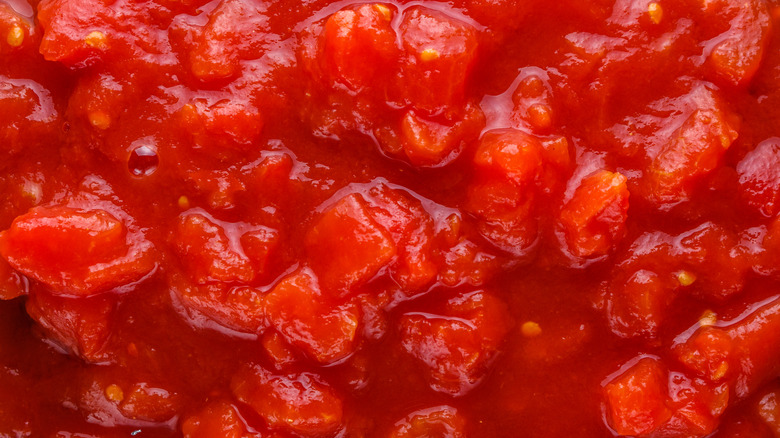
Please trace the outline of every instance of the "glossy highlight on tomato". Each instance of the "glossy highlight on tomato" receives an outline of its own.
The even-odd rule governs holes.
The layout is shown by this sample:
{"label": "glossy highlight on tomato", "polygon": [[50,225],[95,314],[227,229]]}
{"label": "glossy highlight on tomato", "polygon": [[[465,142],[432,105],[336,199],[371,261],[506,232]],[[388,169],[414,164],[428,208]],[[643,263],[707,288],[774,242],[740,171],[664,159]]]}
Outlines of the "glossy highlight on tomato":
{"label": "glossy highlight on tomato", "polygon": [[776,0],[418,0],[0,0],[0,437],[53,438],[174,437],[195,438],[494,438],[507,437],[770,438],[780,436],[780,1]]}

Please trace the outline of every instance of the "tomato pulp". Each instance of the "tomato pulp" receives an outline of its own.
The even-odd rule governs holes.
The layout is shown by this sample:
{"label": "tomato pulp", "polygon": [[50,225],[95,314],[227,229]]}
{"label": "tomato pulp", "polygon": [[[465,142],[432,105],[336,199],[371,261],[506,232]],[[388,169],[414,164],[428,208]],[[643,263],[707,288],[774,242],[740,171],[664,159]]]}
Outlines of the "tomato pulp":
{"label": "tomato pulp", "polygon": [[312,0],[0,0],[0,399],[0,437],[569,437],[780,437],[780,33],[778,0],[478,0],[377,2]]}

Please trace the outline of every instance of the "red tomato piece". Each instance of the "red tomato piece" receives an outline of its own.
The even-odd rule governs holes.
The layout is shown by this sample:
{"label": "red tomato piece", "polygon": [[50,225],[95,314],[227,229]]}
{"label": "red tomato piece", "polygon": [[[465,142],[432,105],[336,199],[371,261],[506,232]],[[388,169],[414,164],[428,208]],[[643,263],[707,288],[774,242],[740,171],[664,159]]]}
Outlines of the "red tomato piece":
{"label": "red tomato piece", "polygon": [[318,379],[314,374],[306,373],[287,375],[276,375],[256,365],[249,365],[242,368],[232,379],[231,388],[237,399],[248,405],[272,428],[291,432],[306,437],[325,437],[330,436],[342,426],[343,412],[341,399],[332,388]]}
{"label": "red tomato piece", "polygon": [[771,138],[762,142],[742,159],[736,167],[739,178],[739,183],[742,196],[751,207],[768,217],[773,217],[780,209],[780,138]]}
{"label": "red tomato piece", "polygon": [[731,114],[727,114],[721,103],[717,99],[712,102],[703,101],[688,117],[670,141],[653,160],[646,176],[651,198],[659,207],[667,208],[689,199],[700,180],[721,165],[724,154],[738,135],[738,127]]}
{"label": "red tomato piece", "polygon": [[[170,287],[184,306],[190,319],[198,322],[198,314],[203,315],[225,327],[241,332],[254,334],[258,333],[267,326],[263,297],[261,292],[250,286],[238,286],[221,283],[201,285],[195,285],[181,275],[173,274],[169,281]],[[196,315],[189,314],[194,310]]]}
{"label": "red tomato piece", "polygon": [[435,121],[422,116],[415,110],[408,111],[401,120],[400,131],[400,140],[405,154],[412,165],[423,167],[437,167],[446,165],[458,157],[467,143],[478,138],[480,132],[485,124],[484,114],[478,106],[468,103],[464,108],[462,116],[453,120]]}
{"label": "red tomato piece", "polygon": [[87,296],[136,281],[154,269],[155,263],[151,255],[151,245],[139,232],[129,232],[122,220],[102,209],[85,210],[67,207],[37,207],[16,218],[9,229],[0,234],[0,253],[15,269],[45,284],[57,294]]}
{"label": "red tomato piece", "polygon": [[542,167],[542,145],[533,137],[518,130],[500,130],[489,132],[483,135],[474,159],[477,170],[477,179],[468,187],[466,208],[480,219],[479,223],[480,231],[488,240],[499,248],[517,256],[524,256],[537,241],[538,227],[536,215],[536,182]]}
{"label": "red tomato piece", "polygon": [[415,292],[428,285],[436,276],[437,268],[433,260],[433,246],[431,241],[433,233],[433,221],[419,200],[414,198],[404,191],[398,189],[394,189],[383,183],[379,183],[369,189],[367,196],[369,214],[375,222],[388,231],[392,238],[396,248],[397,258],[389,265],[390,275],[406,292]]}
{"label": "red tomato piece", "polygon": [[241,59],[257,59],[262,55],[272,35],[263,31],[268,29],[268,18],[264,13],[266,7],[251,0],[226,0],[220,2],[216,9],[210,14],[208,22],[195,37],[188,57],[191,73],[199,80],[209,82],[234,77],[239,73]]}
{"label": "red tomato piece", "polygon": [[673,350],[679,360],[687,367],[714,382],[724,381],[733,386],[735,398],[745,398],[761,385],[774,378],[780,373],[780,350],[776,346],[780,345],[780,299],[773,298],[733,321],[718,324],[718,327],[692,327],[690,331],[676,340]]}
{"label": "red tomato piece", "polygon": [[401,100],[417,109],[431,113],[439,112],[443,107],[461,104],[464,98],[466,84],[478,50],[477,32],[471,25],[435,10],[416,6],[405,11],[399,30],[404,51],[398,83],[398,90]]}
{"label": "red tomato piece", "polygon": [[208,403],[196,413],[184,419],[181,426],[182,433],[185,438],[244,438],[247,433],[244,423],[236,409],[233,405],[223,400],[216,400]]}
{"label": "red tomato piece", "polygon": [[263,117],[258,108],[249,101],[242,99],[209,99],[197,98],[182,107],[179,113],[182,128],[191,139],[193,149],[202,151],[211,156],[225,159],[228,152],[246,152],[257,148],[256,142],[263,129]]}
{"label": "red tomato piece", "polygon": [[39,147],[46,144],[46,138],[50,139],[56,134],[55,127],[59,117],[48,90],[31,80],[16,80],[0,75],[0,104],[4,109],[0,115],[0,152],[5,156],[16,154],[31,147]]}
{"label": "red tomato piece", "polygon": [[94,363],[103,362],[111,359],[111,355],[108,349],[108,342],[112,333],[113,319],[116,306],[116,297],[108,294],[85,298],[77,298],[61,297],[50,293],[43,289],[36,289],[31,293],[26,305],[27,312],[44,330],[55,342],[85,361]]}
{"label": "red tomato piece", "polygon": [[[713,20],[729,20],[729,30],[716,37],[717,44],[712,48],[708,58],[717,75],[726,82],[734,85],[747,86],[759,68],[769,41],[772,24],[771,17],[766,2],[759,0],[751,0],[738,5],[723,1],[706,2],[708,13],[712,15]],[[719,13],[718,8],[724,12]]]}
{"label": "red tomato piece", "polygon": [[130,387],[123,390],[123,396],[118,405],[120,410],[125,417],[133,420],[137,420],[153,422],[164,422],[176,416],[181,407],[181,403],[180,396],[165,389],[151,386],[149,384],[141,382],[130,385]]}
{"label": "red tomato piece", "polygon": [[380,3],[358,5],[354,8],[340,10],[329,17],[325,23],[322,34],[321,51],[320,57],[323,70],[331,81],[340,83],[356,91],[383,85],[388,77],[388,73],[394,69],[400,52],[396,46],[396,35],[391,25],[394,10],[391,6]]}
{"label": "red tomato piece", "polygon": [[191,279],[197,284],[205,284],[213,282],[240,282],[247,283],[253,280],[255,273],[250,261],[243,252],[239,243],[234,241],[227,236],[224,228],[218,223],[201,213],[192,212],[183,214],[178,219],[174,233],[174,248],[181,258],[185,265],[185,269]]}
{"label": "red tomato piece", "polygon": [[361,195],[350,194],[340,200],[321,215],[306,235],[305,243],[312,269],[317,273],[326,292],[341,295],[348,293],[355,287],[368,281],[393,260],[397,252],[392,236],[371,217],[370,209]]}
{"label": "red tomato piece", "polygon": [[265,297],[265,310],[270,325],[280,332],[288,342],[300,348],[313,359],[322,363],[331,363],[344,358],[354,351],[360,315],[358,309],[352,304],[337,306],[327,302],[321,291],[316,277],[309,268],[303,268],[281,280]]}
{"label": "red tomato piece", "polygon": [[629,192],[626,185],[626,178],[619,173],[601,170],[585,178],[576,190],[573,196],[562,209],[560,217],[569,250],[576,256],[581,257],[601,256],[609,253],[625,234],[625,223],[627,216]]}
{"label": "red tomato piece", "polygon": [[280,234],[277,230],[266,227],[259,227],[243,234],[240,239],[240,243],[255,272],[255,281],[259,280],[264,281],[269,279],[275,272],[279,264],[278,261],[281,243],[281,238]]}
{"label": "red tomato piece", "polygon": [[460,438],[466,437],[466,422],[456,409],[450,406],[445,405],[419,410],[411,413],[395,424],[389,438]]}
{"label": "red tomato piece", "polygon": [[433,390],[457,396],[466,394],[479,385],[499,351],[502,342],[511,325],[511,319],[503,303],[485,292],[478,291],[451,299],[445,304],[446,315],[438,316],[424,313],[408,313],[401,318],[400,325],[402,346],[411,355],[420,361],[428,373],[429,383]]}
{"label": "red tomato piece", "polygon": [[17,273],[13,269],[4,259],[0,258],[0,300],[10,300],[27,294],[28,290],[28,286],[26,280]]}
{"label": "red tomato piece", "polygon": [[728,377],[730,369],[735,366],[730,363],[732,351],[735,347],[732,339],[726,331],[717,327],[705,326],[698,330],[685,342],[674,345],[672,350],[675,354],[678,360],[691,370],[713,382],[717,382]]}
{"label": "red tomato piece", "polygon": [[652,338],[656,336],[666,313],[669,304],[673,298],[673,288],[668,287],[664,281],[654,272],[646,270],[638,270],[629,276],[622,288],[612,288],[607,298],[606,310],[609,326],[616,335],[623,337],[641,337]]}
{"label": "red tomato piece", "polygon": [[667,373],[658,359],[650,357],[643,357],[621,373],[609,381],[604,387],[608,416],[611,427],[618,435],[639,436],[646,436],[657,430],[672,417],[673,412],[667,405],[670,401],[668,393]]}

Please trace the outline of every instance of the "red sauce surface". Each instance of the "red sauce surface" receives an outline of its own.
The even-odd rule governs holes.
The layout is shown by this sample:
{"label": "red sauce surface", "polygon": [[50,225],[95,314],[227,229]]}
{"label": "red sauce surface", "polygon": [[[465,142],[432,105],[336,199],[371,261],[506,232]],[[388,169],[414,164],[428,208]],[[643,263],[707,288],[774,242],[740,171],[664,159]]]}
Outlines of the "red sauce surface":
{"label": "red sauce surface", "polygon": [[4,0],[0,10],[0,437],[175,437],[201,438],[368,437],[780,437],[780,155],[780,4],[775,0],[468,0],[371,3],[317,0]]}

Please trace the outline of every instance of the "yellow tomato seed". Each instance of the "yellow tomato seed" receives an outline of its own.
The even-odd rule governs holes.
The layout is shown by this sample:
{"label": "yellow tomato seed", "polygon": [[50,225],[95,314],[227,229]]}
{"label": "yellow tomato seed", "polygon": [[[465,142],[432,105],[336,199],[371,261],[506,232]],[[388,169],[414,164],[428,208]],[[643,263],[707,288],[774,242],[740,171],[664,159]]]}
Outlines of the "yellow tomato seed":
{"label": "yellow tomato seed", "polygon": [[24,41],[25,36],[24,32],[22,28],[18,26],[13,26],[9,31],[6,39],[8,44],[12,47],[18,47],[22,45]]}
{"label": "yellow tomato seed", "polygon": [[530,338],[538,336],[542,333],[542,329],[538,323],[531,321],[527,321],[522,324],[521,329],[523,336]]}
{"label": "yellow tomato seed", "polygon": [[420,59],[425,62],[434,60],[440,57],[440,53],[435,49],[431,48],[425,48],[420,54]]}
{"label": "yellow tomato seed", "polygon": [[659,3],[655,2],[651,2],[648,6],[648,13],[651,21],[655,24],[659,24],[663,17],[663,9]]}
{"label": "yellow tomato seed", "polygon": [[681,286],[689,286],[695,282],[697,278],[695,274],[689,271],[684,270],[677,273],[677,280]]}
{"label": "yellow tomato seed", "polygon": [[115,384],[110,384],[105,390],[105,394],[107,398],[111,401],[119,403],[124,399],[124,395],[123,391],[119,386]]}
{"label": "yellow tomato seed", "polygon": [[94,48],[103,49],[107,48],[107,39],[106,35],[102,32],[98,31],[93,31],[87,35],[85,39],[85,43],[89,46]]}

